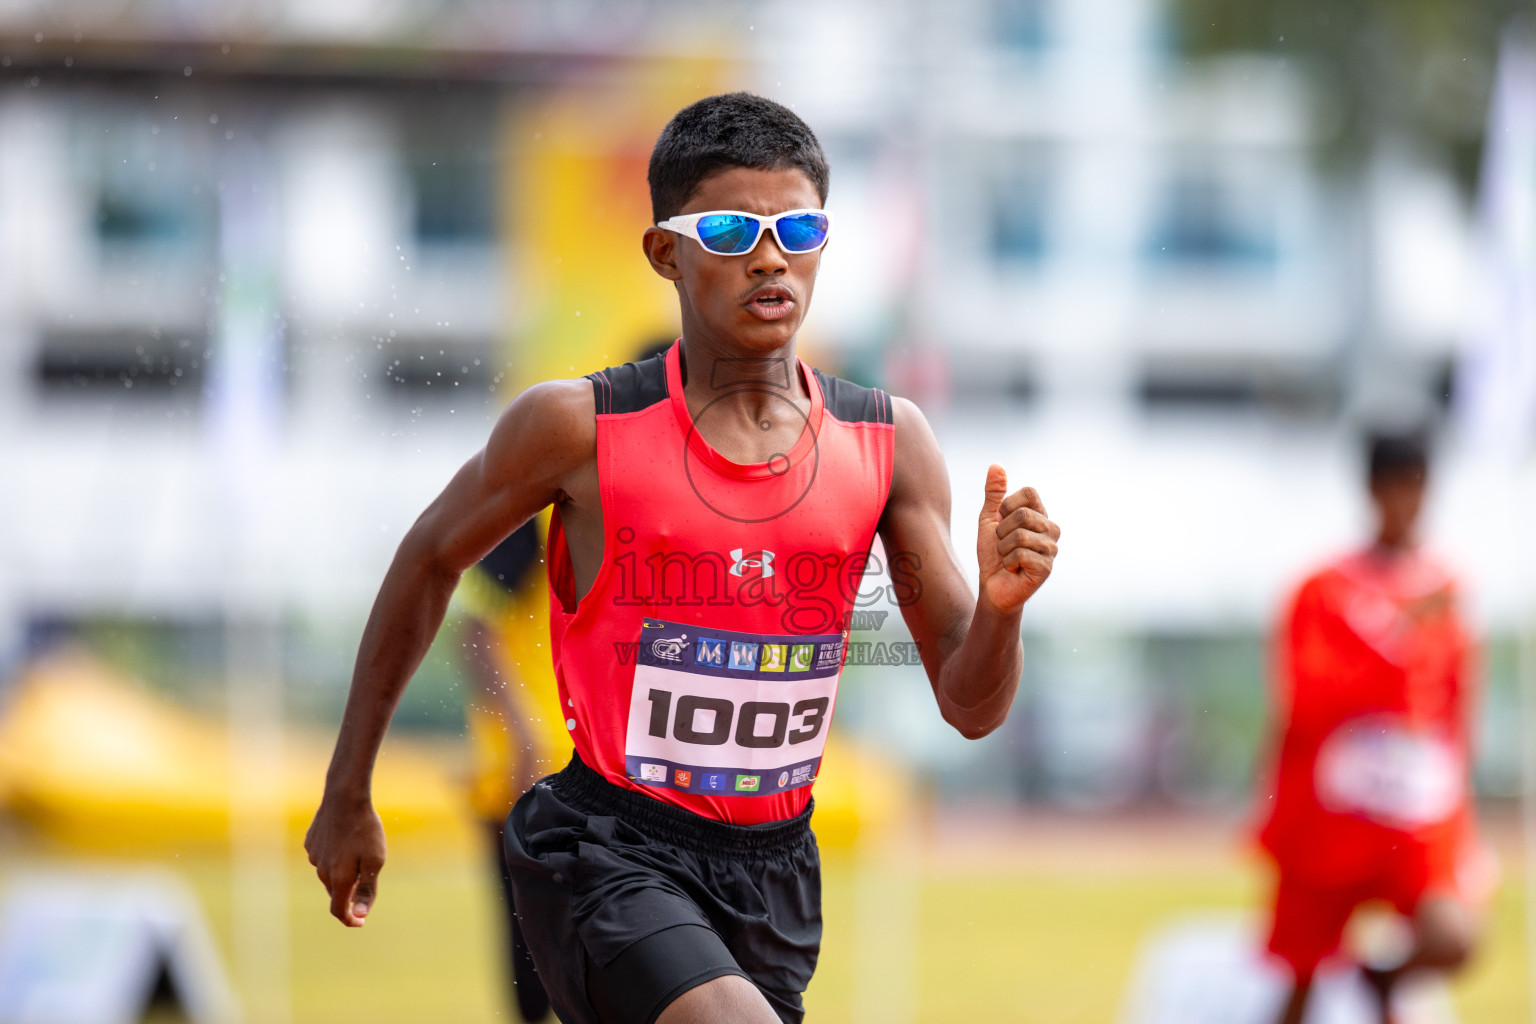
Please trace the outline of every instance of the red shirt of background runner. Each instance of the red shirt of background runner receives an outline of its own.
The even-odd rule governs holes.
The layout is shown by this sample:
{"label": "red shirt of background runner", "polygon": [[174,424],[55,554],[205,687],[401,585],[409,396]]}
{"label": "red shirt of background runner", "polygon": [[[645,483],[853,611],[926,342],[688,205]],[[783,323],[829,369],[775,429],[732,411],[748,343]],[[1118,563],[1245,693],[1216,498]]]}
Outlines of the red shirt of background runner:
{"label": "red shirt of background runner", "polygon": [[[1457,610],[1455,580],[1445,568],[1426,555],[1370,549],[1340,559],[1303,582],[1280,624],[1275,670],[1279,748],[1268,815],[1259,837],[1287,875],[1321,887],[1348,886],[1367,881],[1395,856],[1424,857],[1430,887],[1455,887],[1457,862],[1473,826],[1468,784],[1470,715],[1473,706],[1468,637]],[[1367,752],[1351,759],[1350,748]]]}

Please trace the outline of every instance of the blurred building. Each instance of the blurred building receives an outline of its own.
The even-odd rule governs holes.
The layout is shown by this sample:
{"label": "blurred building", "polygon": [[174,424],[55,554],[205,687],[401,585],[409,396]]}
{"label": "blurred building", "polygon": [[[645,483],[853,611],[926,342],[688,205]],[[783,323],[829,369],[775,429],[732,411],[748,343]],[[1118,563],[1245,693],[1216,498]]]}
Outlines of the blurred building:
{"label": "blurred building", "polygon": [[[641,81],[660,62],[686,60],[715,69],[673,87],[686,96],[738,84],[792,103],[829,146],[838,226],[805,340],[825,362],[920,401],[951,458],[961,554],[988,461],[1039,487],[1067,535],[1057,574],[1032,611],[1028,696],[1004,737],[971,747],[939,735],[922,681],[897,668],[851,682],[848,722],[897,741],[955,785],[1104,805],[1150,796],[1221,800],[1241,791],[1262,707],[1263,637],[1283,591],[1312,561],[1360,537],[1365,524],[1355,437],[1362,421],[1439,415],[1459,332],[1468,214],[1451,178],[1409,152],[1384,153],[1365,180],[1333,176],[1314,159],[1329,107],[1295,65],[1256,56],[1190,63],[1164,8],[1152,0],[750,3],[352,0],[339,4],[80,3],[0,7],[0,565],[0,647],[19,656],[31,631],[97,617],[193,623],[221,620],[236,575],[269,607],[339,638],[321,674],[343,687],[355,632],[399,535],[483,436],[528,362],[552,366],[548,332],[528,327],[548,281],[528,272],[532,194],[519,168],[544,142],[524,115],[587,83]],[[1524,600],[1511,480],[1490,477],[1448,446],[1433,521],[1476,587],[1480,622],[1508,633]],[[648,336],[608,340],[621,359]]]}

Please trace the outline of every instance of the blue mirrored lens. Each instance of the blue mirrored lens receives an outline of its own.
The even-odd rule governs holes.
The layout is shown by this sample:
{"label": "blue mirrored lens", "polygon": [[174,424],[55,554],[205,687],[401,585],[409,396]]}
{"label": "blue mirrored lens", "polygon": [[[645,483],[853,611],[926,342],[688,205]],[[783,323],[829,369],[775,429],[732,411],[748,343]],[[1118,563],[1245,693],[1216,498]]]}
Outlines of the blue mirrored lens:
{"label": "blue mirrored lens", "polygon": [[731,214],[718,214],[701,218],[696,225],[699,237],[705,248],[719,254],[740,254],[750,251],[756,243],[761,225],[756,218]]}
{"label": "blue mirrored lens", "polygon": [[827,217],[820,213],[804,213],[778,220],[776,230],[781,243],[787,252],[804,252],[816,249],[823,244],[827,237],[829,222]]}

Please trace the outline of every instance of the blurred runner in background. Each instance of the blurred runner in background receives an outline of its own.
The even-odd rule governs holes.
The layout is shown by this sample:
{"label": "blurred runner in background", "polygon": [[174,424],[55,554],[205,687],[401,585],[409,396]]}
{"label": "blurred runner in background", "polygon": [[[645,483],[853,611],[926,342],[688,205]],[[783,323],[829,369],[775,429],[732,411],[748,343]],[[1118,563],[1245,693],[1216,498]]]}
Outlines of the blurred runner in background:
{"label": "blurred runner in background", "polygon": [[1305,581],[1288,605],[1277,636],[1276,695],[1278,763],[1270,774],[1269,811],[1260,838],[1279,869],[1269,950],[1293,968],[1296,987],[1278,1019],[1284,1024],[1302,1022],[1317,965],[1339,950],[1346,925],[1357,906],[1382,901],[1412,922],[1397,950],[1376,951],[1360,969],[1379,999],[1383,1024],[1392,1021],[1392,991],[1403,975],[1420,969],[1457,970],[1468,960],[1479,930],[1477,908],[1491,888],[1491,866],[1475,836],[1469,782],[1474,694],[1468,635],[1458,611],[1456,582],[1448,570],[1419,549],[1416,528],[1425,491],[1429,452],[1423,435],[1376,436],[1370,443],[1368,483],[1379,526],[1373,545],[1332,562]]}
{"label": "blurred runner in background", "polygon": [[538,520],[529,520],[464,576],[455,598],[468,614],[464,627],[464,646],[472,687],[466,695],[466,723],[472,758],[471,803],[490,840],[487,849],[502,887],[504,916],[515,1002],[524,1022],[542,1021],[549,1013],[549,999],[537,975],[513,911],[511,885],[503,849],[503,826],[514,802],[538,779],[568,761],[573,747],[559,710],[559,695],[540,643],[548,629],[547,595],[542,573],[533,571],[543,563]]}

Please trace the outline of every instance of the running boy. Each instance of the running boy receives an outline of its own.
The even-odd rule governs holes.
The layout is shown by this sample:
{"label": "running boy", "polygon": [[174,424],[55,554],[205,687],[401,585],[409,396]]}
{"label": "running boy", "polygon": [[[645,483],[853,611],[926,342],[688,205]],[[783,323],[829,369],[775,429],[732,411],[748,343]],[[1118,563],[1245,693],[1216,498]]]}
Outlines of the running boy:
{"label": "running boy", "polygon": [[1488,885],[1488,871],[1474,837],[1469,785],[1472,684],[1468,668],[1469,641],[1457,608],[1455,581],[1445,568],[1418,549],[1416,526],[1425,491],[1428,449],[1422,436],[1378,436],[1370,445],[1368,483],[1379,521],[1375,543],[1320,570],[1304,582],[1288,607],[1277,646],[1278,762],[1261,842],[1273,855],[1279,873],[1269,950],[1293,969],[1294,988],[1278,1019],[1284,1024],[1301,1024],[1318,964],[1338,949],[1348,920],[1358,904],[1385,900],[1413,922],[1413,945],[1394,963],[1367,965],[1363,973],[1377,995],[1382,1024],[1391,1024],[1393,990],[1403,974],[1422,969],[1455,970],[1467,960],[1475,941],[1474,906]]}
{"label": "running boy", "polygon": [[789,109],[742,92],[701,100],[674,116],[657,141],[648,170],[655,223],[641,239],[647,260],[678,295],[683,336],[662,356],[528,389],[507,408],[488,440],[407,533],[387,574],[366,629],[325,792],[305,843],[340,921],[360,926],[375,899],[385,840],[368,796],[371,767],[398,697],[430,644],[460,573],[546,505],[555,505],[548,543],[552,654],[576,754],[567,768],[535,785],[508,817],[505,840],[520,921],[555,1010],[567,1024],[772,1024],[803,1019],[801,995],[814,970],[821,934],[819,860],[808,817],[843,659],[846,621],[877,530],[889,554],[892,595],[901,605],[945,720],[969,738],[984,736],[1005,720],[1022,667],[1021,608],[1050,574],[1059,532],[1032,487],[1009,493],[1001,466],[988,469],[978,522],[979,598],[972,595],[949,542],[950,496],[944,460],[922,415],[911,403],[819,373],[796,358],[796,341],[829,234],[827,162],[813,132]]}

